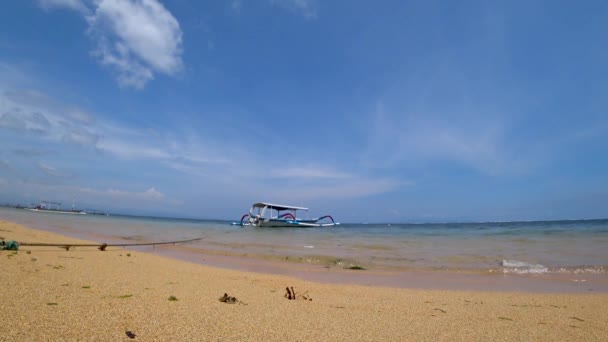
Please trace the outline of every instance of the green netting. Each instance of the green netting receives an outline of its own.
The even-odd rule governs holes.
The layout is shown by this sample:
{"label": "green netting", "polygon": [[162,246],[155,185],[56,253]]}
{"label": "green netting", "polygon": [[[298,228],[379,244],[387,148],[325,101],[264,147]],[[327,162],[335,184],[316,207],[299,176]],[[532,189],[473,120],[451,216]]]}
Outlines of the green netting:
{"label": "green netting", "polygon": [[17,251],[19,248],[19,244],[17,241],[11,240],[6,241],[2,240],[0,240],[0,250],[13,250]]}

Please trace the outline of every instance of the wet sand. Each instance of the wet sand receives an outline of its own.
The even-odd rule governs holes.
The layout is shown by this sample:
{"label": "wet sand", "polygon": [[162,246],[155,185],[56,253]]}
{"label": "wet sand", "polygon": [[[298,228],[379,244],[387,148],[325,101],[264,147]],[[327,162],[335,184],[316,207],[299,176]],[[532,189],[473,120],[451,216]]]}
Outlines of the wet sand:
{"label": "wet sand", "polygon": [[[223,269],[169,258],[145,252],[111,248],[104,252],[91,248],[73,248],[68,251],[55,247],[22,247],[19,252],[0,251],[0,304],[0,340],[15,341],[59,340],[131,340],[125,332],[130,331],[136,335],[135,340],[273,340],[277,341],[296,340],[316,341],[328,340],[605,340],[608,335],[608,294],[558,294],[410,289],[311,282],[288,276]],[[7,222],[0,222],[0,237],[11,240],[68,243],[87,242],[44,231],[38,231]],[[299,294],[306,293],[312,301],[301,299],[289,300],[284,297],[286,286],[292,286]],[[241,301],[230,305],[217,300],[226,292]],[[168,300],[172,295],[178,300]]]}
{"label": "wet sand", "polygon": [[275,258],[270,259],[252,255],[223,254],[212,250],[208,251],[197,248],[191,248],[186,245],[169,245],[163,248],[155,250],[156,253],[178,259],[210,266],[250,272],[282,275],[310,281],[332,284],[346,284],[416,289],[496,291],[516,291],[546,293],[608,293],[608,276],[604,274],[574,274],[570,273],[554,274],[506,274],[496,271],[492,272],[477,270],[440,270],[408,269],[395,271],[378,269],[352,270],[339,265],[328,265],[309,263],[295,260],[279,261]]}

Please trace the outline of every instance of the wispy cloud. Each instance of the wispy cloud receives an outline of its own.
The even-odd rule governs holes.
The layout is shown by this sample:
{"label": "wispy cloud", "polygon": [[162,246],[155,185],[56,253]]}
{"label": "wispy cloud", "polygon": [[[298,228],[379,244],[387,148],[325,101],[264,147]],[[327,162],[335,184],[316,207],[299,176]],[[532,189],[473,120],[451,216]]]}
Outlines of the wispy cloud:
{"label": "wispy cloud", "polygon": [[[89,205],[120,209],[132,208],[134,203],[139,203],[149,209],[162,208],[167,205],[176,206],[184,205],[182,201],[171,198],[153,186],[141,191],[116,188],[98,188],[69,185],[39,183],[14,179],[10,182],[2,182],[0,178],[0,185],[4,185],[3,191],[14,192],[22,194],[31,201],[35,202],[45,197],[52,198],[56,201],[65,202],[69,202],[76,201],[81,208],[85,203]],[[51,172],[56,171],[51,166],[46,165],[40,167],[48,167]]]}
{"label": "wispy cloud", "polygon": [[270,0],[270,3],[290,11],[301,15],[308,19],[317,19],[317,8],[316,1],[312,0]]}
{"label": "wispy cloud", "polygon": [[464,116],[458,119],[435,116],[429,113],[411,113],[387,110],[383,102],[378,102],[373,114],[369,132],[368,150],[363,155],[364,162],[386,167],[394,167],[400,164],[410,164],[423,165],[428,162],[455,162],[472,168],[484,173],[494,174],[514,171],[519,172],[525,167],[517,157],[506,147],[505,138],[507,125],[498,118],[487,119],[480,117],[473,121]]}
{"label": "wispy cloud", "polygon": [[123,141],[109,137],[106,137],[99,145],[100,150],[114,155],[120,158],[131,160],[154,159],[166,159],[171,157],[170,153],[159,147],[148,145],[139,145],[135,142],[131,141]]}
{"label": "wispy cloud", "polygon": [[85,5],[83,1],[79,0],[38,0],[41,7],[48,10],[54,8],[65,8],[78,11],[84,14],[89,14],[89,8]]}
{"label": "wispy cloud", "polygon": [[97,58],[100,63],[113,69],[121,86],[142,89],[150,80],[154,79],[156,73],[174,76],[182,70],[183,64],[181,57],[182,51],[182,31],[176,18],[158,0],[98,0],[87,6],[84,2],[76,0],[40,0],[42,8],[66,8],[78,11],[83,15],[89,26],[88,32],[96,42],[97,47],[92,51],[92,55]]}
{"label": "wispy cloud", "polygon": [[271,173],[274,177],[283,178],[311,179],[341,179],[352,178],[353,176],[347,173],[337,171],[322,167],[314,167],[310,166],[308,167],[298,167],[280,168],[275,170]]}
{"label": "wispy cloud", "polygon": [[175,206],[183,205],[182,201],[170,198],[160,191],[155,187],[151,187],[143,191],[132,191],[121,189],[98,189],[82,187],[74,187],[72,191],[80,194],[85,197],[97,196],[104,200],[118,201],[121,202],[144,201],[150,203],[154,202],[160,204],[169,204]]}
{"label": "wispy cloud", "polygon": [[13,172],[14,170],[14,169],[10,162],[9,162],[5,160],[1,160],[0,158],[0,171],[6,171]]}
{"label": "wispy cloud", "polygon": [[[224,196],[234,190],[237,198],[258,198],[262,195],[288,202],[292,199],[303,200],[363,197],[397,190],[413,182],[366,174],[366,169],[346,168],[334,161],[288,161],[275,158],[264,150],[251,150],[250,141],[228,141],[216,134],[197,134],[186,127],[164,127],[163,132],[149,127],[133,126],[110,120],[101,113],[93,113],[85,108],[60,101],[39,90],[21,90],[9,88],[0,83],[0,129],[17,133],[22,141],[7,148],[23,175],[20,180],[18,192],[38,197],[52,194],[51,187],[56,191],[70,191],[76,198],[100,198],[99,202],[117,204],[110,199],[122,199],[127,206],[129,200],[141,199],[181,203],[158,189],[168,185],[170,193],[180,193],[180,197],[198,198],[203,190],[207,195]],[[90,176],[98,171],[85,164],[91,161],[99,162],[103,169],[117,173],[137,167],[147,167],[149,176],[131,180],[128,185],[114,179],[107,179],[103,174]],[[150,187],[148,182],[161,176],[170,181]],[[13,174],[6,168],[0,175],[11,178]],[[72,179],[68,185],[64,179],[74,175],[85,176]],[[137,186],[147,189],[143,191],[123,190]],[[62,145],[73,147],[65,150]],[[104,190],[95,186],[109,187]],[[24,157],[16,160],[15,155]]]}
{"label": "wispy cloud", "polygon": [[[36,90],[4,90],[0,84],[0,129],[26,135],[37,141],[39,146],[44,141],[64,144],[77,147],[92,148],[107,155],[129,161],[145,160],[162,163],[166,166],[181,171],[195,170],[210,164],[225,164],[231,161],[224,156],[229,154],[222,150],[212,149],[196,141],[171,139],[166,135],[144,127],[134,128],[100,119],[85,109],[58,101],[46,94]],[[21,147],[15,149],[14,154],[38,157],[49,152],[38,147]]]}
{"label": "wispy cloud", "polygon": [[108,130],[106,135],[102,141],[98,144],[98,149],[102,152],[124,160],[135,161],[150,161],[181,172],[193,175],[201,175],[201,170],[208,171],[211,166],[226,166],[231,165],[232,160],[222,156],[230,153],[221,150],[211,149],[200,144],[201,143],[191,141],[170,139],[165,136],[152,136],[153,133],[140,132],[122,133]]}
{"label": "wispy cloud", "polygon": [[[248,191],[258,195],[262,194],[277,201],[292,202],[333,199],[348,199],[365,197],[398,190],[400,188],[414,185],[414,183],[409,181],[402,181],[386,178],[375,178],[355,177],[354,178],[335,180],[330,182],[304,182],[293,181],[287,186],[265,186],[254,185]],[[272,184],[274,180],[270,179],[268,183]]]}
{"label": "wispy cloud", "polygon": [[38,162],[38,167],[42,172],[48,176],[59,178],[71,177],[71,173],[61,170],[60,170],[55,167],[43,162]]}
{"label": "wispy cloud", "polygon": [[600,140],[608,131],[606,120],[601,118],[580,120],[573,120],[568,129],[560,132],[547,130],[530,133],[527,118],[517,117],[517,113],[512,113],[499,104],[483,105],[473,108],[437,109],[432,102],[416,107],[386,105],[384,101],[378,101],[371,112],[365,131],[367,142],[361,157],[361,162],[370,167],[387,168],[415,167],[421,169],[442,163],[457,165],[479,173],[491,176],[510,176],[531,174],[543,167],[564,158],[564,151],[576,145]]}
{"label": "wispy cloud", "polygon": [[49,149],[41,148],[18,148],[11,151],[14,156],[26,157],[29,158],[34,158],[48,155],[56,153],[57,152]]}
{"label": "wispy cloud", "polygon": [[[88,147],[94,147],[99,139],[99,135],[90,124],[94,122],[93,115],[74,106],[68,106],[55,101],[46,94],[33,90],[3,90],[0,86],[0,128],[16,132],[36,135],[48,140],[56,141]],[[77,113],[76,120],[73,113]]]}
{"label": "wispy cloud", "polygon": [[131,192],[123,190],[111,189],[103,191],[88,189],[83,189],[84,191],[99,194],[99,193],[106,194],[111,197],[131,198],[136,199],[153,200],[153,201],[165,199],[165,195],[153,187],[150,188],[141,192]]}
{"label": "wispy cloud", "polygon": [[242,1],[240,0],[233,0],[232,2],[231,0],[230,6],[231,10],[238,14],[240,14],[242,9]]}

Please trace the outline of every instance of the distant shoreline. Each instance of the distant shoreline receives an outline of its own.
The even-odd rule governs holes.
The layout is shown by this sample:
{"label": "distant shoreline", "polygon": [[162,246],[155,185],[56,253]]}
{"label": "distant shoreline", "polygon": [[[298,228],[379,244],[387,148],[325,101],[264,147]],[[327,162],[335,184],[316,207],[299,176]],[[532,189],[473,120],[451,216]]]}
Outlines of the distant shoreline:
{"label": "distant shoreline", "polygon": [[[608,218],[584,218],[562,219],[550,219],[544,220],[540,219],[526,220],[497,220],[499,221],[484,220],[480,221],[468,220],[459,221],[455,220],[449,220],[445,221],[441,220],[436,221],[404,222],[381,221],[375,222],[341,222],[345,225],[367,225],[371,224],[402,225],[431,225],[442,224],[449,225],[470,224],[474,225],[487,224],[514,223],[541,223],[546,222],[553,223],[566,222],[570,223],[575,222],[591,222],[608,220]],[[236,222],[238,218],[230,219],[208,218],[183,217],[171,216],[161,216],[143,215],[101,211],[98,213],[94,211],[89,214],[123,217],[164,220],[190,221],[213,222],[224,222],[228,224],[232,222]],[[23,209],[33,209],[27,206],[9,205],[0,205],[0,208]]]}

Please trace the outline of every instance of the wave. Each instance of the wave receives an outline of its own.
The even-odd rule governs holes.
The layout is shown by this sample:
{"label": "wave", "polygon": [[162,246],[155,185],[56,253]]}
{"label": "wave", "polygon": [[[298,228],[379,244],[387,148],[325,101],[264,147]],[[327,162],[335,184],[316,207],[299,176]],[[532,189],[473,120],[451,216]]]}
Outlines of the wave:
{"label": "wave", "polygon": [[539,264],[535,264],[522,261],[514,260],[503,260],[500,265],[502,268],[503,273],[508,274],[508,273],[523,274],[541,274],[549,272],[549,268],[543,265]]}
{"label": "wave", "polygon": [[592,265],[594,266],[586,265],[550,268],[541,264],[537,264],[514,260],[503,260],[500,264],[502,272],[505,274],[544,274],[549,273],[556,274],[554,273],[563,274],[608,274],[608,266],[602,265]]}
{"label": "wave", "polygon": [[608,266],[577,266],[575,267],[561,267],[551,271],[556,273],[579,274],[604,274],[608,273]]}

